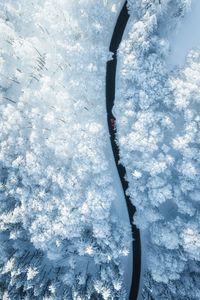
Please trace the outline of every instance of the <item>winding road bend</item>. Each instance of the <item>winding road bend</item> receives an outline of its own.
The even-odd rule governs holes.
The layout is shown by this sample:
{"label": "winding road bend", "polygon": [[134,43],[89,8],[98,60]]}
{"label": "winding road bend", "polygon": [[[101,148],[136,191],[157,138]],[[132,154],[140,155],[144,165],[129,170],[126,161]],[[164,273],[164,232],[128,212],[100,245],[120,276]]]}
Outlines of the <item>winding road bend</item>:
{"label": "winding road bend", "polygon": [[130,224],[131,224],[133,240],[132,244],[133,254],[133,269],[131,287],[129,297],[130,300],[137,300],[139,288],[141,268],[141,247],[140,234],[139,230],[133,223],[133,216],[136,210],[135,206],[131,203],[130,196],[126,195],[126,191],[128,187],[128,183],[125,178],[126,178],[126,171],[124,166],[119,163],[120,159],[119,154],[119,148],[116,142],[116,129],[112,121],[116,119],[115,118],[112,113],[112,109],[114,104],[115,96],[115,83],[117,60],[117,51],[120,43],[129,17],[127,6],[127,1],[126,1],[118,17],[114,30],[110,44],[109,50],[113,53],[113,60],[107,61],[106,72],[106,100],[107,118],[109,130],[112,149],[115,160],[116,165],[122,186],[125,198],[129,216]]}

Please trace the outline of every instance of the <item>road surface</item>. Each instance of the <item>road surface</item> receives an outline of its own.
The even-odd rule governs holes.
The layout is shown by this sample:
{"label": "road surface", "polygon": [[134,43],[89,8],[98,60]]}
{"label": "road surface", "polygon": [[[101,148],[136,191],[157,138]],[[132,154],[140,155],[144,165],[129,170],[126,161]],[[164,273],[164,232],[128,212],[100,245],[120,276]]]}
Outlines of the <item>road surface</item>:
{"label": "road surface", "polygon": [[113,54],[113,60],[107,61],[106,72],[106,105],[108,126],[110,135],[110,139],[113,153],[116,165],[122,186],[125,198],[128,211],[129,218],[132,230],[133,242],[132,246],[133,252],[133,263],[132,280],[130,292],[129,297],[130,300],[136,300],[138,295],[140,279],[141,267],[141,248],[140,233],[138,228],[132,223],[134,214],[136,210],[135,206],[132,204],[130,199],[128,195],[126,195],[126,191],[128,187],[128,183],[125,178],[126,176],[126,172],[125,167],[121,164],[119,164],[120,157],[119,156],[119,150],[118,146],[116,142],[116,135],[115,118],[112,113],[112,109],[114,104],[115,96],[115,83],[117,60],[117,50],[122,39],[123,33],[125,29],[129,16],[127,8],[127,1],[126,1],[119,15],[115,26],[110,45],[109,49]]}

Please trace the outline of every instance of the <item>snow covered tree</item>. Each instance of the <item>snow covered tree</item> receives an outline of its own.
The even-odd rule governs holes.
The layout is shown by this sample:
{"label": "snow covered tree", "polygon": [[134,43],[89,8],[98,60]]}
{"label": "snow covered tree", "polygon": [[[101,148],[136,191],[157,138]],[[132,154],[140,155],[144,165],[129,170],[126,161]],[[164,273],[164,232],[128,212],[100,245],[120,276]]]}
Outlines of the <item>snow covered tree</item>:
{"label": "snow covered tree", "polygon": [[105,130],[105,105],[104,100],[105,65],[109,55],[108,46],[110,35],[121,4],[120,0],[94,2],[90,0],[85,1],[51,0],[29,2],[22,0],[15,2],[9,0],[0,3],[0,70],[1,74],[0,89],[0,191],[1,195],[0,218],[0,237],[1,241],[0,256],[0,299],[95,299],[125,299],[128,292],[125,286],[122,258],[128,256],[131,247],[130,228],[125,219],[120,221],[115,202],[117,198],[107,157],[107,148],[108,136]]}
{"label": "snow covered tree", "polygon": [[131,18],[126,36],[120,47],[118,54],[118,71],[117,90],[114,111],[117,129],[121,160],[126,168],[129,184],[129,194],[137,210],[134,221],[140,229],[146,240],[143,245],[146,258],[146,273],[144,280],[143,299],[198,299],[198,286],[197,281],[200,275],[199,268],[199,195],[199,123],[199,68],[200,64],[198,51],[190,51],[185,67],[181,70],[168,71],[165,60],[169,50],[169,44],[166,37],[180,21],[190,4],[190,1],[128,1]]}

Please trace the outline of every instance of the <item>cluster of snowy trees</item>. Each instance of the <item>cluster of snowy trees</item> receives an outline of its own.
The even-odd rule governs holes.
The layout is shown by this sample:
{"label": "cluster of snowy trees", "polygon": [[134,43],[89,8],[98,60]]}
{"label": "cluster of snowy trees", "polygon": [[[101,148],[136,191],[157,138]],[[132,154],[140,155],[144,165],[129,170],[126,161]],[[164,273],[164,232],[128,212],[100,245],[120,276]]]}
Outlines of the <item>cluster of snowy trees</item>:
{"label": "cluster of snowy trees", "polygon": [[105,105],[105,66],[109,56],[108,47],[112,31],[121,3],[120,1],[101,1],[83,0],[76,1],[62,0],[13,1],[9,0],[0,2],[0,142],[0,256],[0,299],[57,299],[127,299],[127,292],[124,286],[121,258],[128,255],[131,242],[128,225],[118,219],[118,215],[113,213],[116,197],[106,155],[107,141]]}
{"label": "cluster of snowy trees", "polygon": [[143,257],[145,268],[145,273],[143,281],[143,299],[160,299],[164,300],[177,299],[199,299],[200,263],[200,192],[199,188],[200,176],[200,157],[199,153],[200,145],[200,118],[199,114],[200,106],[200,51],[191,51],[188,55],[186,63],[183,69],[168,72],[165,61],[170,47],[163,32],[170,31],[181,19],[190,4],[188,0],[158,1],[139,0],[128,2],[131,15],[128,31],[118,53],[117,90],[114,111],[117,122],[118,141],[122,163],[126,166],[129,188],[128,192],[137,210],[134,221],[141,230],[145,239]]}

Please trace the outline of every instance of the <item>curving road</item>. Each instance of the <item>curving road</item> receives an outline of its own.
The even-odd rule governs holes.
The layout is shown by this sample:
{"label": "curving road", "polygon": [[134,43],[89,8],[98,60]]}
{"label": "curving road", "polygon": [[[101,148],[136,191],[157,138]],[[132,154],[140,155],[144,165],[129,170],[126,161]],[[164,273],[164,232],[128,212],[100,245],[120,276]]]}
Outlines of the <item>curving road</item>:
{"label": "curving road", "polygon": [[106,71],[106,100],[107,118],[109,130],[112,149],[115,160],[116,165],[122,186],[124,193],[125,198],[132,230],[133,242],[132,241],[133,257],[133,267],[132,280],[130,292],[129,297],[130,300],[136,300],[138,295],[140,279],[141,267],[141,248],[140,233],[138,228],[132,223],[134,214],[136,210],[131,201],[128,195],[126,195],[126,191],[128,187],[128,183],[125,178],[126,176],[126,171],[124,166],[118,162],[120,161],[119,153],[119,148],[116,142],[116,129],[114,125],[115,118],[112,113],[112,109],[114,104],[115,94],[115,83],[117,60],[117,50],[122,39],[123,33],[125,29],[129,16],[127,6],[127,1],[126,1],[118,17],[114,30],[110,44],[109,50],[113,53],[113,60],[107,62]]}

